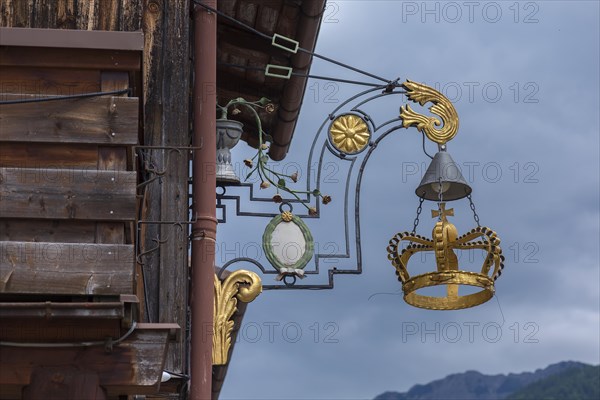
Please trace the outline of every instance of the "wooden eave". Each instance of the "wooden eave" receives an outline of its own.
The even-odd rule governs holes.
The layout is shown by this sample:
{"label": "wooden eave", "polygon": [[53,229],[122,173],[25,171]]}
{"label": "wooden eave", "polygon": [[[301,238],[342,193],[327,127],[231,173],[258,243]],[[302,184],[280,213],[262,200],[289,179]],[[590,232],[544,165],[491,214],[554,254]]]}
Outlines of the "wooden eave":
{"label": "wooden eave", "polygon": [[[272,46],[269,41],[223,18],[218,19],[217,89],[219,104],[224,104],[230,99],[240,97],[253,101],[265,97],[269,98],[276,107],[276,112],[269,114],[263,111],[259,112],[263,126],[263,130],[273,138],[269,152],[270,157],[275,160],[282,160],[288,152],[301,107],[306,87],[307,77],[293,76],[288,80],[264,76],[264,68],[268,64],[292,67],[294,73],[309,74],[313,56],[300,52],[293,54]],[[326,0],[321,0],[292,2],[283,0],[255,1],[232,0],[218,3],[219,10],[234,18],[243,22],[268,35],[277,33],[298,41],[299,46],[310,51],[314,51]],[[242,109],[242,113],[234,117],[244,123],[244,135],[241,137],[253,146],[257,146],[257,127],[251,115]],[[229,65],[240,65],[263,70],[245,69],[234,67]]]}

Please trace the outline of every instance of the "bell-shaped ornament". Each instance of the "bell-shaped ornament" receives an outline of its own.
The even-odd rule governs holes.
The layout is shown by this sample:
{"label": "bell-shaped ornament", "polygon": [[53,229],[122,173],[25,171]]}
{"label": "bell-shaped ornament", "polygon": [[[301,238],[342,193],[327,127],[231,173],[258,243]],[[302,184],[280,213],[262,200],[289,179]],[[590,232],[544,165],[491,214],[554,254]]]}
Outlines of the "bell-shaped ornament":
{"label": "bell-shaped ornament", "polygon": [[427,200],[436,201],[440,201],[440,189],[442,193],[442,201],[448,201],[457,200],[467,196],[473,191],[467,183],[462,174],[458,166],[444,148],[435,155],[415,193],[418,196]]}

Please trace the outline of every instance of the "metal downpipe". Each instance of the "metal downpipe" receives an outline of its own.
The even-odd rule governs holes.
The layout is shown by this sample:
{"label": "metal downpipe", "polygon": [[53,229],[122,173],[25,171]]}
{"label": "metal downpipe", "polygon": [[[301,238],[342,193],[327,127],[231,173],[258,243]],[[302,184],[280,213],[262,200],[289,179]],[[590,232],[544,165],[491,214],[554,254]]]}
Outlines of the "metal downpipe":
{"label": "metal downpipe", "polygon": [[[194,152],[193,171],[193,189],[192,193],[193,209],[197,220],[192,227],[191,242],[192,253],[190,306],[191,310],[191,368],[190,399],[211,399],[212,373],[212,342],[213,332],[214,272],[215,249],[217,225],[215,196],[216,190],[216,61],[217,54],[216,43],[217,15],[195,5],[194,12],[194,45],[193,136],[194,146],[201,147]],[[217,9],[217,0],[204,0],[205,5]]]}

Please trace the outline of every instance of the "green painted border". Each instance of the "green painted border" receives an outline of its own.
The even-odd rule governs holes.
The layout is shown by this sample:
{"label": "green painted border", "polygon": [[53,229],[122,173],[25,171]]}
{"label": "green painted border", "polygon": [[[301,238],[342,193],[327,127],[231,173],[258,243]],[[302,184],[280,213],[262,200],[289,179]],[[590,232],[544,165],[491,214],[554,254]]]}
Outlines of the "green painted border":
{"label": "green painted border", "polygon": [[[283,221],[281,214],[274,217],[269,223],[265,229],[262,240],[263,249],[267,258],[272,265],[278,270],[282,268],[290,268],[302,270],[308,263],[314,254],[314,241],[311,233],[307,225],[297,216],[293,215],[292,221],[288,222]],[[301,231],[306,242],[305,253],[294,265],[286,265],[282,263],[275,257],[273,249],[271,245],[272,234],[279,223],[295,223]]]}

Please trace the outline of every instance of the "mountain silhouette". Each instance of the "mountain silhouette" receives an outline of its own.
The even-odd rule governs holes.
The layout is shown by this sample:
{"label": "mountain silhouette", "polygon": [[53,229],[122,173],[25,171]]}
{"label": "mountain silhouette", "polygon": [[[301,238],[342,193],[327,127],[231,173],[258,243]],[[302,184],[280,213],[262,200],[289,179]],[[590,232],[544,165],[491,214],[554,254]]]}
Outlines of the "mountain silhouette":
{"label": "mountain silhouette", "polygon": [[[515,373],[492,375],[485,375],[476,371],[470,371],[449,375],[442,379],[433,381],[427,384],[413,386],[409,391],[402,393],[389,391],[376,396],[374,400],[491,400],[506,399],[513,394],[515,399],[534,399],[539,400],[551,394],[545,394],[540,391],[548,386],[540,382],[546,381],[551,382],[562,382],[563,386],[580,387],[585,387],[582,392],[593,390],[593,384],[585,386],[584,381],[594,374],[593,370],[598,371],[598,368],[582,363],[570,361],[565,361],[531,372]],[[563,393],[560,389],[561,385],[557,384],[555,391]],[[570,397],[554,397],[563,400],[570,400]],[[596,371],[596,382],[600,382],[600,378]],[[573,397],[573,399],[587,399],[583,397]],[[590,397],[599,400],[600,396]],[[535,387],[538,382],[542,384]]]}

